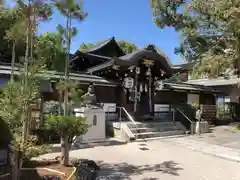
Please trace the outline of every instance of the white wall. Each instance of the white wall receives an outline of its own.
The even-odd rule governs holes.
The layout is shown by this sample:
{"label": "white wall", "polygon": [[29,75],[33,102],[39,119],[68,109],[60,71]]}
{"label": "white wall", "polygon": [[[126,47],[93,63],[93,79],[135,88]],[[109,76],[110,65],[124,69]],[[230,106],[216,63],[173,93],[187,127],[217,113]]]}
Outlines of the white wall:
{"label": "white wall", "polygon": [[[87,133],[80,137],[84,141],[89,141],[105,139],[106,137],[106,128],[105,111],[104,113],[103,109],[89,109],[85,108],[84,111],[84,117],[88,118],[87,119],[87,123],[89,126]],[[96,124],[94,124],[94,115],[96,118]]]}

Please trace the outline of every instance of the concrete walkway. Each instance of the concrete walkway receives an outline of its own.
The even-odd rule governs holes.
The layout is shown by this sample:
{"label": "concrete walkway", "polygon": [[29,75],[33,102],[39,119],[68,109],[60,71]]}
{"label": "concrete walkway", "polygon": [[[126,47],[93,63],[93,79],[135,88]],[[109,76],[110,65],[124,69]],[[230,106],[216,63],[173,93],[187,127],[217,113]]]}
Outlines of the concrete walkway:
{"label": "concrete walkway", "polygon": [[[234,161],[236,162],[240,162],[240,149],[233,148],[227,147],[220,145],[213,144],[198,140],[192,139],[190,138],[192,137],[179,137],[181,138],[176,138],[164,139],[163,142],[170,143],[173,145],[179,145],[195,151],[196,151],[209,155],[214,156],[228,160]],[[240,142],[235,142],[238,143]]]}
{"label": "concrete walkway", "polygon": [[[164,139],[145,142],[136,142],[122,145],[110,146],[103,146],[86,149],[75,150],[70,153],[70,156],[76,158],[85,158],[94,160],[101,166],[101,174],[104,176],[110,176],[115,180],[131,180],[129,179],[138,180],[212,180],[240,180],[240,164],[236,162],[223,159],[197,151],[193,151],[191,147],[198,147],[200,149],[207,144],[200,144],[193,141],[189,141],[189,139],[179,138],[174,138],[172,139]],[[58,152],[53,154],[47,154],[41,157],[43,158],[51,158],[60,154]],[[224,153],[231,153],[229,150]],[[189,142],[184,144],[184,141]],[[211,149],[212,147],[207,148]]]}
{"label": "concrete walkway", "polygon": [[212,133],[208,133],[200,135],[201,136],[196,135],[192,136],[189,136],[190,139],[195,139],[193,140],[202,141],[211,144],[219,145],[236,149],[240,149],[240,131],[236,131],[238,130],[234,127],[229,125],[230,126],[219,126],[212,128],[211,129]]}

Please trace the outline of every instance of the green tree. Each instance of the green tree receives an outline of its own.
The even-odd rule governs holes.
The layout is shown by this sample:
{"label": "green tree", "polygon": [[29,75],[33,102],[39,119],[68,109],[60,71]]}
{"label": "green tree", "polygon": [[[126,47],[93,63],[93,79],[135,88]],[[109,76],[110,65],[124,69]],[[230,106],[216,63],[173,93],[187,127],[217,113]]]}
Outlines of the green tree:
{"label": "green tree", "polygon": [[84,52],[94,47],[95,45],[92,43],[82,43],[80,46],[79,50],[83,52]]}
{"label": "green tree", "polygon": [[[34,156],[37,156],[47,151],[43,151],[48,149],[44,146],[37,146],[36,144],[37,140],[36,136],[30,134],[29,129],[29,124],[31,124],[31,120],[29,115],[30,111],[30,106],[37,103],[36,102],[39,98],[39,78],[38,74],[42,69],[42,64],[38,61],[37,63],[33,63],[29,64],[28,71],[28,76],[27,80],[28,82],[28,86],[24,88],[24,81],[26,81],[25,74],[23,70],[17,80],[11,83],[7,84],[1,89],[0,104],[2,108],[0,110],[0,115],[3,120],[8,124],[8,128],[11,130],[12,138],[13,136],[11,146],[14,153],[15,161],[13,167],[12,178],[15,180],[19,178],[20,170],[23,160],[27,160]],[[23,104],[27,104],[27,109]],[[22,139],[25,137],[26,135],[26,139]],[[22,118],[24,114],[24,119]]]}
{"label": "green tree", "polygon": [[[12,148],[15,152],[15,159],[13,171],[12,175],[12,179],[17,180],[20,176],[20,169],[23,161],[27,156],[31,156],[37,152],[37,147],[35,150],[33,145],[36,143],[37,138],[29,134],[29,124],[32,122],[29,115],[31,111],[31,105],[38,99],[39,87],[37,77],[39,71],[44,67],[41,61],[35,61],[33,56],[34,46],[34,39],[37,26],[38,22],[42,20],[47,19],[50,14],[51,16],[51,8],[45,2],[44,4],[40,1],[28,1],[25,5],[25,1],[17,1],[16,6],[17,12],[20,12],[20,21],[19,20],[14,13],[13,16],[12,22],[10,22],[11,26],[5,29],[4,36],[7,29],[7,33],[11,39],[13,41],[21,39],[19,34],[12,34],[17,28],[18,22],[23,22],[27,25],[21,26],[25,36],[25,56],[23,59],[24,68],[20,68],[20,75],[17,82],[13,82],[7,85],[3,89],[0,102],[4,110],[1,109],[0,114],[4,121],[6,121],[12,131]],[[5,18],[3,24],[8,24]],[[27,149],[32,149],[33,154]]]}
{"label": "green tree", "polygon": [[26,25],[26,23],[23,19],[22,14],[18,13],[19,14],[18,19],[17,18],[15,24],[13,24],[11,28],[6,31],[6,39],[12,42],[12,50],[11,71],[11,82],[13,82],[14,78],[14,69],[15,65],[16,51],[16,46],[20,45],[20,46],[24,44],[25,31],[22,30],[25,29]]}
{"label": "green tree", "polygon": [[[25,18],[22,19],[25,20],[27,25],[26,28],[26,46],[24,62],[24,66],[23,70],[24,74],[22,81],[22,88],[21,88],[23,95],[27,90],[30,85],[31,79],[28,79],[33,77],[29,76],[30,72],[31,74],[29,67],[30,63],[33,63],[33,53],[35,32],[36,32],[38,22],[42,20],[46,20],[52,14],[51,7],[47,4],[45,2],[39,1],[38,0],[34,1],[29,0],[25,5],[25,1],[17,1],[17,8],[24,14]],[[26,143],[28,138],[28,136],[27,138],[29,120],[28,116],[29,112],[29,100],[28,98],[24,98],[22,102],[21,121],[22,123],[23,121],[21,134],[22,136],[21,141],[20,150],[24,152],[25,141]]]}
{"label": "green tree", "polygon": [[[121,40],[117,41],[117,42],[119,46],[123,51],[125,54],[132,53],[132,52],[137,50],[139,48],[133,43],[129,42],[125,40]],[[84,52],[88,50],[96,45],[100,44],[104,41],[106,40],[101,40],[94,44],[95,43],[82,43],[80,46],[79,50]]]}
{"label": "green tree", "polygon": [[46,65],[46,68],[49,70],[53,70],[61,72],[65,71],[64,70],[65,52],[63,48],[64,48],[62,42],[62,35],[57,32],[47,32],[37,37],[36,46],[36,55],[38,58],[36,59],[41,59],[45,61]]}
{"label": "green tree", "polygon": [[[11,63],[11,56],[13,52],[11,49],[13,43],[11,35],[12,34],[11,31],[16,31],[16,28],[13,27],[15,23],[19,22],[19,17],[21,17],[21,13],[22,14],[20,10],[16,8],[2,8],[0,11],[0,47],[1,57],[2,57],[1,61],[7,63]],[[19,64],[20,57],[24,55],[25,44],[21,41],[22,42],[18,41],[19,44],[18,45],[15,50],[15,58],[14,58]],[[24,35],[23,38],[25,37]]]}
{"label": "green tree", "polygon": [[125,40],[119,40],[118,43],[120,47],[123,51],[125,54],[132,53],[132,52],[137,50],[138,49],[136,45],[133,43],[129,42]]}
{"label": "green tree", "polygon": [[86,133],[88,129],[88,124],[86,124],[86,119],[83,117],[70,116],[52,115],[48,115],[46,118],[44,126],[45,126],[45,130],[52,131],[56,132],[61,138],[61,142],[62,148],[61,152],[64,154],[62,161],[66,160],[65,164],[66,163],[65,165],[68,165],[69,157],[69,153],[74,136],[77,136],[82,135]]}
{"label": "green tree", "polygon": [[[59,29],[63,34],[64,39],[66,43],[66,56],[64,73],[65,75],[65,83],[66,85],[69,80],[69,69],[70,55],[71,41],[73,37],[77,34],[77,32],[76,28],[72,27],[72,20],[75,19],[80,21],[80,22],[84,20],[88,14],[83,11],[83,2],[78,2],[78,3],[74,0],[55,0],[53,1],[56,7],[63,16],[66,17],[66,28],[59,26]],[[65,88],[64,97],[64,107],[63,105],[64,116],[68,116],[68,109],[69,93],[68,88]],[[68,165],[69,149],[62,154],[62,164],[67,165]],[[62,141],[63,141],[67,139],[63,139]],[[67,144],[67,142],[64,143]]]}
{"label": "green tree", "polygon": [[[78,86],[76,82],[72,81],[71,80],[67,82],[67,85],[65,79],[61,80],[57,83],[57,89],[60,95],[59,101],[58,103],[54,102],[47,103],[45,107],[45,111],[48,115],[46,116],[43,131],[44,129],[46,135],[48,131],[49,132],[54,132],[61,136],[61,160],[62,164],[67,165],[68,165],[69,161],[69,152],[72,142],[74,136],[81,135],[87,132],[88,128],[88,126],[86,123],[86,119],[81,117],[77,117],[73,116],[73,113],[74,107],[78,107],[76,108],[82,107],[82,96],[83,92]],[[70,100],[68,104],[68,116],[64,116],[62,111],[63,107],[62,94],[66,91],[66,87],[68,89],[69,93],[69,97],[68,97]]]}
{"label": "green tree", "polygon": [[[176,49],[176,53],[181,53],[188,61],[198,61],[196,67],[203,66],[199,69],[204,70],[211,76],[217,76],[219,75],[228,68],[236,69],[237,71],[240,67],[239,56],[240,55],[239,50],[239,12],[238,8],[240,0],[227,1],[229,0],[209,1],[195,0],[191,1],[175,0],[151,0],[151,5],[153,12],[154,21],[160,28],[169,27],[173,27],[181,36],[181,43],[180,47]],[[211,65],[215,70],[209,72],[209,68],[204,65],[208,64],[201,61],[207,61],[207,59],[211,59],[213,63]],[[226,58],[229,60],[226,63]]]}

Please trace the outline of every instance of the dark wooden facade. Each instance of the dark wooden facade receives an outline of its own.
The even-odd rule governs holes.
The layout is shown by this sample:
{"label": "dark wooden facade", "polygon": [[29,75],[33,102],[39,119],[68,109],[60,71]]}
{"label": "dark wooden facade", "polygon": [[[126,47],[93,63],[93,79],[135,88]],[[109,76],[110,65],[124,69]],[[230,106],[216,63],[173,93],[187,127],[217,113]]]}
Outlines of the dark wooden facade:
{"label": "dark wooden facade", "polygon": [[[202,104],[215,104],[215,92],[210,88],[206,88],[202,86],[194,86],[183,84],[166,83],[163,81],[167,79],[177,72],[184,72],[184,70],[178,67],[174,67],[163,53],[157,52],[153,45],[149,45],[147,48],[135,51],[129,54],[124,54],[122,49],[118,45],[114,38],[110,38],[110,39],[85,52],[78,51],[75,53],[71,62],[71,72],[78,72],[70,74],[70,79],[78,81],[81,89],[86,93],[89,83],[95,83],[95,92],[97,101],[101,103],[112,104],[126,108],[129,113],[138,116],[142,116],[146,115],[154,116],[156,104],[170,105],[187,103],[189,93],[193,93],[200,94],[199,103]],[[55,82],[48,82],[43,86],[47,86],[41,90],[42,98],[46,101],[59,99],[58,93],[55,87]],[[133,87],[127,89],[124,85],[124,79],[127,77],[134,79]],[[63,73],[58,73],[48,78],[56,81],[62,77]],[[159,81],[163,82],[164,87],[158,91],[155,84]],[[186,79],[186,74],[182,77]]]}

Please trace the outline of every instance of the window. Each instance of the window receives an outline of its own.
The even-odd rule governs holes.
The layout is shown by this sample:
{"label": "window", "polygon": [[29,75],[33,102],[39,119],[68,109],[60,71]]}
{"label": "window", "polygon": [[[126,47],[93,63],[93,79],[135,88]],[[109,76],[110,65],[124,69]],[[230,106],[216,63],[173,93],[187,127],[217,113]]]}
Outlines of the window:
{"label": "window", "polygon": [[93,126],[96,126],[97,124],[97,116],[95,114],[93,117]]}

